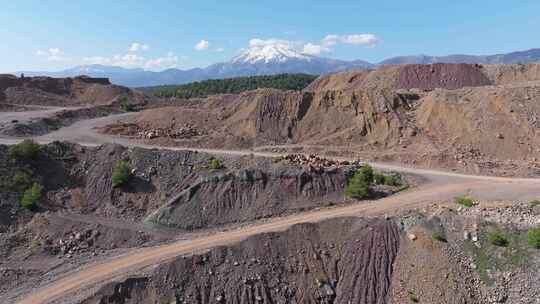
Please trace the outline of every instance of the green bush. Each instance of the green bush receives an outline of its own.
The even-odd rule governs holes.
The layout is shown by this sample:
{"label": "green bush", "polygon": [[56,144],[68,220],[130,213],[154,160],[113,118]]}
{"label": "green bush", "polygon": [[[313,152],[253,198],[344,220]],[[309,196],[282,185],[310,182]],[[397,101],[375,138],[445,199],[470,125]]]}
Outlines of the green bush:
{"label": "green bush", "polygon": [[124,185],[130,180],[131,176],[131,170],[128,162],[124,160],[119,160],[121,161],[118,161],[114,169],[112,177],[112,182],[113,188],[116,188]]}
{"label": "green bush", "polygon": [[9,157],[13,159],[20,160],[32,160],[38,158],[39,154],[41,148],[39,144],[32,140],[27,139],[19,143],[14,145],[9,148]]}
{"label": "green bush", "polygon": [[401,181],[399,177],[395,175],[385,175],[384,178],[384,184],[388,186],[399,186],[401,183]]}
{"label": "green bush", "polygon": [[34,183],[31,187],[24,192],[20,204],[25,208],[29,210],[34,210],[36,206],[37,203],[41,197],[43,187],[39,184],[38,183]]}
{"label": "green bush", "polygon": [[538,206],[540,206],[540,200],[534,200],[528,203],[533,207]]}
{"label": "green bush", "polygon": [[373,180],[373,169],[368,165],[364,165],[357,171],[349,181],[346,187],[345,192],[346,196],[357,199],[363,199],[368,197],[372,194],[371,187]]}
{"label": "green bush", "polygon": [[16,189],[26,189],[32,183],[32,179],[27,173],[23,172],[18,172],[13,176],[12,183],[12,187]]}
{"label": "green bush", "polygon": [[499,232],[490,232],[488,235],[488,241],[492,244],[496,246],[505,247],[508,245],[508,241],[504,235]]}
{"label": "green bush", "polygon": [[124,96],[120,98],[120,107],[123,111],[127,112],[131,112],[135,111],[135,108],[133,104],[131,104],[129,98],[125,96]]}
{"label": "green bush", "polygon": [[533,228],[529,230],[527,236],[528,240],[528,244],[533,247],[537,249],[540,249],[540,227],[536,227],[538,228]]}
{"label": "green bush", "polygon": [[468,208],[473,207],[474,205],[474,203],[472,199],[471,198],[463,197],[456,197],[455,200],[456,203]]}
{"label": "green bush", "polygon": [[374,183],[378,185],[381,185],[385,183],[385,178],[384,174],[380,173],[376,172],[378,173],[374,173],[373,178]]}
{"label": "green bush", "polygon": [[434,240],[446,243],[447,241],[446,237],[441,233],[439,232],[434,232],[432,235],[432,237]]}
{"label": "green bush", "polygon": [[223,166],[220,160],[218,159],[212,159],[210,164],[210,168],[214,170],[217,170],[223,168]]}

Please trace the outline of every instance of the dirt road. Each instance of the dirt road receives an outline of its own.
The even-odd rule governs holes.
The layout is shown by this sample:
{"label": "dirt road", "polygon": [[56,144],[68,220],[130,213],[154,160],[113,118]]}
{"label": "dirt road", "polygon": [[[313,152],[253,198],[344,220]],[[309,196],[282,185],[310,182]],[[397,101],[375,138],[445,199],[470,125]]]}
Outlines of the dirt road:
{"label": "dirt road", "polygon": [[359,203],[353,205],[303,213],[281,218],[276,218],[264,223],[256,224],[234,230],[219,232],[213,235],[151,248],[138,249],[124,256],[113,259],[107,262],[91,265],[67,275],[55,282],[38,290],[18,303],[46,303],[62,298],[71,292],[116,278],[120,278],[123,274],[132,272],[153,265],[165,262],[177,256],[203,252],[213,247],[234,243],[253,235],[266,232],[283,230],[297,223],[310,222],[315,222],[335,217],[384,214],[417,207],[421,207],[434,202],[446,200],[469,191],[477,197],[488,199],[498,198],[500,194],[514,194],[502,196],[525,198],[540,195],[540,190],[537,182],[525,182],[521,183],[484,181],[467,181],[463,183],[455,183],[432,188],[426,187],[376,201]]}
{"label": "dirt road", "polygon": [[[372,165],[380,168],[417,174],[422,176],[428,181],[420,187],[380,200],[307,212],[281,218],[276,218],[263,222],[254,223],[248,226],[232,230],[221,231],[214,234],[176,242],[166,245],[156,247],[137,249],[125,255],[103,262],[90,265],[72,272],[45,286],[41,287],[18,303],[47,303],[60,300],[73,292],[108,281],[150,266],[165,262],[177,256],[201,252],[217,246],[235,243],[252,235],[266,232],[283,230],[295,224],[305,222],[314,222],[337,217],[391,213],[424,206],[431,203],[448,201],[459,195],[468,194],[480,200],[528,200],[540,196],[540,180],[523,178],[519,179],[469,175],[431,170],[418,169],[397,165],[376,163]],[[120,115],[83,121],[35,139],[43,143],[59,140],[67,140],[86,145],[95,145],[112,142],[128,146],[137,146],[151,148],[178,150],[186,149],[216,154],[274,156],[280,154],[263,152],[183,148],[173,148],[143,145],[129,139],[104,136],[93,131],[92,128],[113,122],[131,114]],[[0,143],[13,144],[20,140],[0,139]]]}

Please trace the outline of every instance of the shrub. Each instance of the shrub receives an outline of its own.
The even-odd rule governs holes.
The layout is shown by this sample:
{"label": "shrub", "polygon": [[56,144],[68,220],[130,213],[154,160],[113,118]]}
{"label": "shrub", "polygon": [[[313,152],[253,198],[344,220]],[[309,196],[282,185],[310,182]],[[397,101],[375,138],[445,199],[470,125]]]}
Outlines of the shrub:
{"label": "shrub", "polygon": [[21,205],[25,208],[29,210],[34,210],[35,208],[37,203],[41,197],[43,187],[39,184],[38,183],[34,183],[29,189],[25,190],[25,191],[21,200]]}
{"label": "shrub", "polygon": [[528,244],[533,247],[537,249],[540,249],[540,227],[536,227],[538,228],[533,228],[529,230],[527,236],[528,240]]}
{"label": "shrub", "polygon": [[210,168],[214,170],[217,170],[223,168],[223,166],[220,160],[218,159],[212,159],[210,164]]}
{"label": "shrub", "polygon": [[384,178],[384,184],[388,186],[399,186],[401,183],[400,179],[398,176],[394,175],[385,175]]}
{"label": "shrub", "polygon": [[32,160],[38,158],[39,154],[41,148],[39,144],[32,140],[27,139],[19,143],[14,145],[9,148],[9,157],[13,159],[20,160]]}
{"label": "shrub", "polygon": [[113,188],[116,188],[126,184],[129,180],[131,177],[131,170],[129,165],[127,161],[123,160],[119,160],[121,161],[118,161],[114,169],[112,177],[112,182]]}
{"label": "shrub", "polygon": [[439,232],[434,232],[432,235],[432,237],[434,240],[446,243],[447,241],[446,237],[441,233]]}
{"label": "shrub", "polygon": [[374,183],[378,185],[384,184],[385,182],[385,176],[381,173],[374,173],[373,178]]}
{"label": "shrub", "polygon": [[499,232],[490,232],[488,235],[488,241],[492,244],[496,246],[505,247],[508,245],[508,241],[504,235],[503,235]]}
{"label": "shrub", "polygon": [[528,203],[533,207],[538,206],[540,206],[540,200],[534,200]]}
{"label": "shrub", "polygon": [[12,187],[16,189],[24,189],[28,187],[32,182],[32,180],[30,176],[24,172],[18,172],[13,176],[12,183]]}
{"label": "shrub", "polygon": [[474,205],[474,203],[472,199],[471,198],[463,197],[456,197],[455,200],[456,203],[468,208],[473,207]]}
{"label": "shrub", "polygon": [[120,98],[120,107],[123,111],[127,112],[131,112],[135,111],[135,108],[133,104],[131,104],[128,98],[129,97],[124,96]]}
{"label": "shrub", "polygon": [[346,196],[351,197],[357,199],[363,199],[369,197],[371,194],[371,189],[370,187],[372,183],[373,179],[373,171],[371,167],[367,165],[365,165],[358,170],[349,181],[346,187],[345,192]]}

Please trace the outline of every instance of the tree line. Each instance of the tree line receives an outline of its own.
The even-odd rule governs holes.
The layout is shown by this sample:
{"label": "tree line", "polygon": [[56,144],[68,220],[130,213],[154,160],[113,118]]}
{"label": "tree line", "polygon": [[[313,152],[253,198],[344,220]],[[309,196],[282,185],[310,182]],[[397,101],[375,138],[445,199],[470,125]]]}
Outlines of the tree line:
{"label": "tree line", "polygon": [[180,85],[167,85],[143,88],[144,90],[153,94],[158,97],[168,97],[185,98],[204,97],[216,94],[235,93],[239,93],[260,88],[271,88],[285,90],[301,90],[308,86],[313,81],[318,77],[316,75],[302,74],[281,74],[277,75],[255,76],[231,78],[227,79],[214,79]]}

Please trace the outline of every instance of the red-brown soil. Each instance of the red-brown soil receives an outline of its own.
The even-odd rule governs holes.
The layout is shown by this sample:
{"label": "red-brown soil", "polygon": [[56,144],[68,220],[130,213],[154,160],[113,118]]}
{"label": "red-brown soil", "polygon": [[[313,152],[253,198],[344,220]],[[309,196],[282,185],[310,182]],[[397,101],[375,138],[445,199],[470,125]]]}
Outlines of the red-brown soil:
{"label": "red-brown soil", "polygon": [[83,76],[72,78],[28,77],[21,78],[11,75],[0,75],[0,101],[11,104],[26,105],[65,106],[96,105],[109,105],[116,101],[120,96],[127,96],[133,104],[138,104],[142,103],[146,100],[144,94],[124,87],[113,85],[105,78],[92,78]]}

